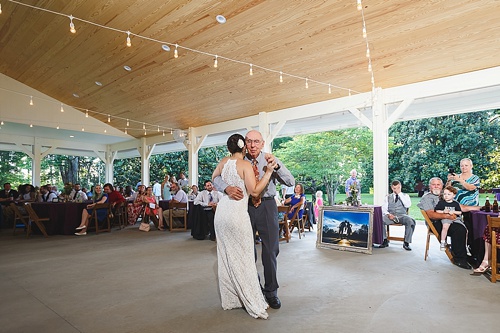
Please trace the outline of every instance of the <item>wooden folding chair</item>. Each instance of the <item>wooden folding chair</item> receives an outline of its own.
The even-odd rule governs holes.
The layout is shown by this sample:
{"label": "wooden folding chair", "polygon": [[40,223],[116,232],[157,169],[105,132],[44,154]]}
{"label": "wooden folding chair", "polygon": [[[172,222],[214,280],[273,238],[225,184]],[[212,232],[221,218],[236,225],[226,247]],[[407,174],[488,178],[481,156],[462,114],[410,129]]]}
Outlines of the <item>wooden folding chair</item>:
{"label": "wooden folding chair", "polygon": [[[428,252],[430,243],[430,238],[431,234],[435,236],[439,243],[440,243],[440,235],[437,231],[433,223],[430,219],[427,214],[424,210],[421,210],[421,213],[425,220],[428,229],[427,231],[426,248],[425,253],[424,260],[426,260],[428,256]],[[453,262],[453,257],[448,247],[446,247],[445,252],[449,259],[449,260]]]}
{"label": "wooden folding chair", "polygon": [[290,226],[290,233],[293,232],[293,231],[296,226],[299,234],[299,239],[301,239],[303,233],[305,238],[304,225],[304,213],[301,219],[300,217],[299,219],[298,214],[300,210],[301,209],[296,209],[292,217],[289,222]]}
{"label": "wooden folding chair", "polygon": [[[96,235],[97,233],[106,231],[109,232],[111,231],[111,225],[109,216],[110,210],[110,204],[108,203],[100,203],[102,204],[97,204],[93,207],[91,217],[88,225],[91,226],[92,222],[94,222],[95,229]],[[99,221],[98,216],[98,210],[100,210],[101,209],[105,209],[106,213],[105,214],[105,218],[101,221]],[[107,225],[107,228],[103,228]],[[101,226],[99,225],[101,222]]]}
{"label": "wooden folding chair", "polygon": [[280,236],[279,241],[283,241],[284,239],[288,243],[291,237],[290,234],[289,226],[288,221],[288,216],[289,206],[278,206],[278,214],[279,232]]}
{"label": "wooden folding chair", "polygon": [[[50,219],[48,218],[40,218],[28,202],[25,206],[24,206],[28,214],[30,221],[35,223],[42,233],[47,239],[48,235],[45,228],[44,223],[50,221]],[[28,232],[28,236],[31,231],[31,227],[29,227]]]}
{"label": "wooden folding chair", "polygon": [[496,234],[500,228],[500,217],[493,217],[487,214],[488,228],[491,239],[491,282],[496,283],[498,272],[498,261],[497,252],[500,248],[500,244],[496,240]]}
{"label": "wooden folding chair", "polygon": [[127,220],[127,202],[120,202],[115,206],[114,213],[112,221],[112,223],[114,226],[116,222],[117,223],[120,230],[126,226]]}
{"label": "wooden folding chair", "polygon": [[314,212],[310,212],[310,207],[313,207],[313,205],[309,204],[311,203],[306,201],[304,204],[303,209],[304,209],[303,218],[303,223],[304,229],[308,229],[309,233],[313,227],[312,222],[309,217],[312,214],[314,214]]}
{"label": "wooden folding chair", "polygon": [[[170,201],[169,206],[169,228],[170,232],[177,231],[187,231],[187,203],[179,203]],[[175,227],[173,224],[173,219],[178,218],[183,220],[183,227]],[[173,212],[174,210],[183,212],[183,214],[180,218],[179,216],[173,217]]]}
{"label": "wooden folding chair", "polygon": [[[390,236],[390,227],[394,226],[397,227],[405,227],[403,224],[399,223],[393,223],[395,224],[386,225],[386,229],[387,233],[386,232],[387,238],[387,240],[394,240],[404,242],[404,237]],[[407,207],[406,212],[408,215],[409,210]]]}
{"label": "wooden folding chair", "polygon": [[29,219],[29,215],[22,214],[18,207],[15,203],[10,203],[10,205],[9,206],[14,213],[14,218],[13,235],[15,235],[16,229],[24,227],[24,229],[26,233],[26,237],[28,238],[31,232],[31,225]]}

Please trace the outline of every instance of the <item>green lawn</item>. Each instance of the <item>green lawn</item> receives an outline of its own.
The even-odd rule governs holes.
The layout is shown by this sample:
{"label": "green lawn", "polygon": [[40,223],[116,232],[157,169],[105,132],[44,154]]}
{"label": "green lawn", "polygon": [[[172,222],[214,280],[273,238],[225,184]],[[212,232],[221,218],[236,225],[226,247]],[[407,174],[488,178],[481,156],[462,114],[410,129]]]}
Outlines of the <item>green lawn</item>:
{"label": "green lawn", "polygon": [[[412,205],[409,210],[409,215],[416,220],[424,220],[417,205],[419,203],[420,199],[416,193],[409,193],[412,203]],[[494,194],[488,193],[481,193],[480,196],[480,205],[484,205],[487,196],[488,197],[493,204]],[[363,204],[373,204],[373,194],[362,194],[361,198]],[[338,201],[345,199],[345,195],[340,195],[335,199]],[[310,201],[313,195],[306,195],[308,201]]]}

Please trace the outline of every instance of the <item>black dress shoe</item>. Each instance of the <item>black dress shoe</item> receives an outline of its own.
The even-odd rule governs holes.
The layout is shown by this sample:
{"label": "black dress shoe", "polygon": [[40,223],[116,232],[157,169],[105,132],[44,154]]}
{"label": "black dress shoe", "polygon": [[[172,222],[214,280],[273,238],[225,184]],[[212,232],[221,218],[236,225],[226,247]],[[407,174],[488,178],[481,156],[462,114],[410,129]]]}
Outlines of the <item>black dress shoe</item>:
{"label": "black dress shoe", "polygon": [[266,300],[270,307],[274,309],[279,309],[281,307],[281,303],[279,298],[277,296],[274,296],[270,297],[266,297]]}
{"label": "black dress shoe", "polygon": [[410,251],[412,250],[409,245],[409,243],[405,242],[404,241],[403,249],[408,250],[406,251]]}
{"label": "black dress shoe", "polygon": [[384,239],[383,243],[379,245],[379,248],[382,248],[389,247],[389,241],[386,239]]}
{"label": "black dress shoe", "polygon": [[466,260],[458,260],[454,261],[454,264],[459,267],[465,269],[469,269],[471,268],[469,264],[468,264]]}

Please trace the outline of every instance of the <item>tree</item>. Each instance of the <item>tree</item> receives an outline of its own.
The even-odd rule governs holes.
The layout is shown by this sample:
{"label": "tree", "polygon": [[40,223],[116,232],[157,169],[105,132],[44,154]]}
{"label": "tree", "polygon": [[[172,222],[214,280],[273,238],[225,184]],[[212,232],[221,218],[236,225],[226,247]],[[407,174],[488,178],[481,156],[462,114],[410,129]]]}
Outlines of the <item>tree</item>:
{"label": "tree", "polygon": [[413,187],[420,179],[425,183],[431,178],[437,176],[445,180],[450,167],[454,168],[456,172],[460,173],[459,162],[462,158],[470,158],[473,162],[473,173],[480,177],[482,185],[488,184],[487,175],[491,172],[497,172],[497,165],[492,158],[500,141],[500,135],[497,123],[490,123],[491,111],[479,112],[418,120],[403,122],[395,124],[390,128],[390,134],[393,138],[395,148],[389,155],[389,171],[390,179],[399,179],[403,184],[405,191],[413,191]]}
{"label": "tree", "polygon": [[373,160],[372,155],[372,132],[365,128],[358,128],[295,136],[293,140],[282,143],[275,151],[276,156],[281,159],[296,178],[296,182],[309,181],[319,187],[325,187],[330,206],[335,202],[337,190],[348,176],[350,170],[355,168],[363,178],[365,188],[372,185],[372,180],[364,177],[364,167]]}
{"label": "tree", "polygon": [[12,187],[15,188],[19,185],[31,182],[31,174],[26,171],[31,170],[31,159],[25,154],[20,152],[6,151],[0,151],[0,184],[2,185],[5,183],[11,183]]}

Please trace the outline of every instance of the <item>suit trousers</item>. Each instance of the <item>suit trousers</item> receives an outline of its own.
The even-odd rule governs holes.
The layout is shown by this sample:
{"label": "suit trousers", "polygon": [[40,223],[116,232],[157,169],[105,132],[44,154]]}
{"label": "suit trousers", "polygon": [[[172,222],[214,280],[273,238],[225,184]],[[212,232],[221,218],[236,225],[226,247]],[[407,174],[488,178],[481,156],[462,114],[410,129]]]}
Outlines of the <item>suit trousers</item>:
{"label": "suit trousers", "polygon": [[[261,259],[263,264],[265,282],[263,290],[266,297],[270,297],[277,296],[277,290],[279,286],[277,280],[277,257],[279,253],[279,228],[277,206],[275,200],[263,200],[259,206],[255,208],[251,203],[248,207],[248,210],[254,233],[254,235],[257,230],[261,239],[262,251]],[[257,261],[257,252],[255,248],[255,257]]]}
{"label": "suit trousers", "polygon": [[[404,241],[408,243],[412,243],[412,237],[415,227],[415,220],[409,216],[407,215],[401,214],[403,215],[396,215],[399,220],[399,223],[403,224],[405,227],[405,232]],[[385,214],[383,217],[384,226],[383,231],[383,236],[385,240],[387,237],[387,231],[385,227],[387,225],[398,223],[394,221],[389,219]]]}

